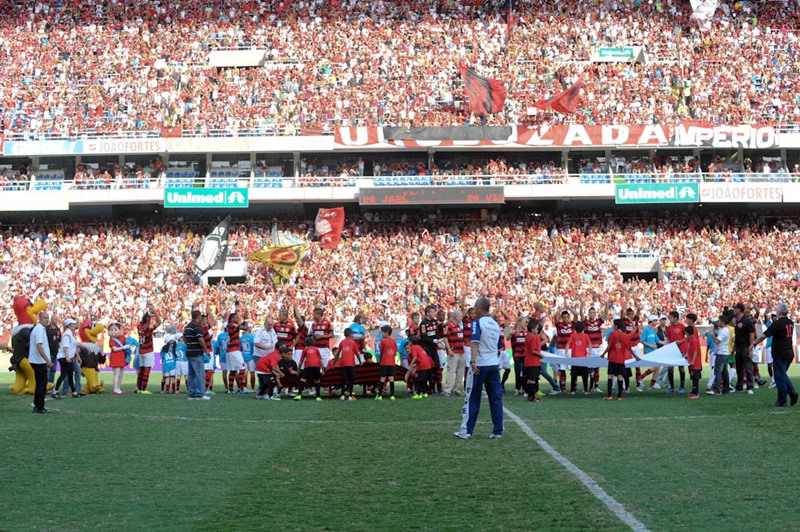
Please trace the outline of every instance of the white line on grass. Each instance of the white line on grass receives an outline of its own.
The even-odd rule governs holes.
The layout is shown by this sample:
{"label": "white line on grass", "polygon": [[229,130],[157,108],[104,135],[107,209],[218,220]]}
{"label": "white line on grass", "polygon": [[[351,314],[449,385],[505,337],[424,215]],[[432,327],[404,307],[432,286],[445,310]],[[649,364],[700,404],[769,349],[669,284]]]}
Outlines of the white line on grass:
{"label": "white line on grass", "polygon": [[547,419],[539,419],[538,421],[542,423],[546,423],[550,422],[562,424],[566,421],[573,422],[623,421],[659,421],[682,420],[702,420],[722,418],[761,417],[768,415],[785,415],[790,413],[786,410],[775,410],[766,412],[757,412],[745,414],[722,414],[716,415],[712,414],[702,415],[670,416],[611,417],[571,418],[559,419],[555,418]]}
{"label": "white line on grass", "polygon": [[517,424],[522,431],[554,459],[577,478],[593,495],[610,509],[614,515],[636,532],[648,532],[647,527],[633,516],[624,506],[612,497],[593,479],[586,473],[557,451],[546,441],[535,432],[518,416],[504,406],[504,413]]}

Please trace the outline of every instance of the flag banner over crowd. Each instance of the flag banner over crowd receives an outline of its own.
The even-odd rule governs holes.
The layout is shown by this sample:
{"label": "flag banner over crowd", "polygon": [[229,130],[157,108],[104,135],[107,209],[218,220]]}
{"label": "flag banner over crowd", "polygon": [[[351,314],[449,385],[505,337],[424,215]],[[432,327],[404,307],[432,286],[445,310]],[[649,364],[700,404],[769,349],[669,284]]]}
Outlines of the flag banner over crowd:
{"label": "flag banner over crowd", "polygon": [[301,244],[281,245],[277,246],[270,244],[265,245],[262,249],[248,256],[248,260],[260,262],[266,266],[282,279],[290,279],[305,253],[308,244],[304,242]]}
{"label": "flag banner over crowd", "polygon": [[214,270],[223,269],[227,257],[228,249],[228,237],[231,218],[228,216],[219,224],[215,227],[212,231],[204,240],[201,246],[195,261],[195,274],[199,277],[203,275],[208,271],[214,269]]}
{"label": "flag banner over crowd", "polygon": [[533,107],[544,110],[550,108],[562,114],[570,114],[576,111],[580,102],[580,93],[583,86],[583,80],[581,76],[573,85],[564,91],[547,99],[540,99],[533,104]]}
{"label": "flag banner over crowd", "polygon": [[[626,360],[625,367],[655,367],[688,366],[688,361],[684,357],[675,343],[672,343],[667,345],[641,357],[640,361],[633,358]],[[552,364],[564,365],[577,367],[608,368],[608,362],[607,358],[599,357],[590,357],[574,358],[552,355],[545,355],[542,361]]]}
{"label": "flag banner over crowd", "polygon": [[693,12],[692,18],[694,18],[698,23],[699,28],[703,31],[709,31],[712,25],[711,21],[720,1],[718,0],[690,0],[691,5]]}
{"label": "flag banner over crowd", "polygon": [[479,75],[474,69],[461,65],[460,69],[465,90],[465,96],[468,97],[470,110],[474,113],[480,115],[495,113],[502,111],[505,100],[505,89],[501,81],[488,78]]}
{"label": "flag banner over crowd", "polygon": [[647,146],[697,147],[706,146],[717,148],[768,149],[778,146],[777,135],[774,127],[769,125],[747,125],[729,126],[697,121],[686,121],[673,125],[550,125],[505,127],[409,128],[338,127],[335,131],[334,146],[338,150],[380,145],[407,148],[463,146],[472,148],[513,147],[556,147]]}
{"label": "flag banner over crowd", "polygon": [[334,249],[338,248],[340,242],[345,220],[345,212],[342,206],[337,208],[320,208],[315,219],[315,231],[320,243],[320,247],[327,249]]}

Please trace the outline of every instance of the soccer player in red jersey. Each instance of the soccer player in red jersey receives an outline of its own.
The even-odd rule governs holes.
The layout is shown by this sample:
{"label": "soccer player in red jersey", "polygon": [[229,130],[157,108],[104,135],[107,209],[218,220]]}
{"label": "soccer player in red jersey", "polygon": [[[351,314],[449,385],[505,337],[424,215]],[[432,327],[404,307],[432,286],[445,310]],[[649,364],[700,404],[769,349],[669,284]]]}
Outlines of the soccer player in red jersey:
{"label": "soccer player in red jersey", "polygon": [[630,341],[630,337],[626,330],[626,325],[622,319],[616,319],[614,322],[614,329],[609,336],[607,346],[605,350],[600,356],[604,357],[608,356],[608,369],[607,396],[605,400],[613,400],[612,393],[613,378],[617,377],[617,400],[621,402],[624,385],[624,379],[626,375],[626,371],[625,362],[629,354],[638,360],[640,359],[631,348]]}
{"label": "soccer player in red jersey", "polygon": [[[602,349],[602,331],[603,319],[598,317],[596,309],[592,307],[588,311],[587,319],[584,320],[585,328],[585,333],[589,336],[591,348],[591,356],[595,357],[600,356]],[[591,372],[591,381],[590,388],[596,392],[603,393],[599,386],[600,373],[599,368],[594,368]]]}
{"label": "soccer player in red jersey", "polygon": [[394,380],[396,372],[396,361],[398,350],[397,342],[391,337],[392,333],[392,328],[386,325],[381,328],[382,341],[379,343],[380,363],[380,388],[375,400],[382,401],[382,397],[387,379],[390,387],[389,401],[395,401],[395,391]]}
{"label": "soccer player in red jersey", "polygon": [[528,334],[526,326],[527,319],[524,317],[518,317],[512,330],[508,335],[511,345],[514,363],[515,385],[515,395],[523,395],[525,376],[525,366],[524,368],[526,339]]}
{"label": "soccer player in red jersey", "polygon": [[[587,358],[591,343],[589,336],[584,332],[585,326],[584,322],[579,321],[575,323],[575,332],[570,336],[567,347],[570,358]],[[585,396],[589,394],[588,377],[588,367],[578,366],[572,366],[571,371],[571,386],[568,394],[573,396],[577,391],[577,378],[581,377]]]}
{"label": "soccer player in red jersey", "polygon": [[228,322],[226,326],[226,331],[229,337],[226,354],[229,373],[228,374],[229,394],[233,394],[234,382],[238,382],[239,393],[251,393],[247,388],[247,380],[246,367],[241,351],[240,336],[242,328],[241,320],[238,311],[234,311],[229,316]]}
{"label": "soccer player in red jersey", "polygon": [[[685,340],[685,325],[680,322],[680,314],[676,311],[671,311],[668,316],[669,324],[666,331],[666,339],[668,344],[674,342],[685,356],[684,346]],[[674,367],[668,367],[668,380],[669,384],[668,393],[673,393],[674,389]],[[685,388],[685,371],[682,365],[679,367],[680,387],[679,392],[684,394]]]}
{"label": "soccer player in red jersey", "polygon": [[[641,356],[643,353],[640,337],[639,322],[639,311],[629,307],[626,311],[626,316],[623,320],[626,326],[626,331],[631,338],[631,348]],[[637,389],[639,392],[643,392],[642,377],[641,370],[638,366],[635,370]],[[630,371],[628,368],[626,375],[626,390],[629,389],[629,376]]]}
{"label": "soccer player in red jersey", "polygon": [[698,399],[699,384],[702,374],[702,360],[699,337],[696,333],[696,328],[692,325],[688,325],[685,329],[686,339],[684,352],[689,364],[690,377],[692,382],[692,389],[687,399]]}
{"label": "soccer player in red jersey", "polygon": [[316,392],[316,401],[322,401],[321,394],[320,383],[322,371],[322,361],[320,351],[313,344],[313,337],[309,336],[304,340],[307,345],[302,352],[298,367],[302,372],[302,377],[298,392],[294,399],[300,401],[304,386],[314,385]]}
{"label": "soccer player in red jersey", "polygon": [[[557,339],[556,351],[556,355],[563,357],[567,356],[567,346],[570,335],[574,332],[574,322],[572,321],[570,312],[566,309],[560,312],[557,319],[554,319]],[[559,388],[562,391],[566,390],[566,366],[559,364],[558,371]]]}
{"label": "soccer player in red jersey", "polygon": [[334,337],[332,324],[329,320],[324,318],[324,312],[322,308],[315,308],[313,312],[313,321],[311,325],[310,332],[314,339],[314,345],[320,350],[323,364],[327,366],[327,364],[331,358],[330,339]]}
{"label": "soccer player in red jersey", "polygon": [[348,328],[344,332],[344,338],[339,345],[339,353],[337,359],[339,368],[341,373],[342,387],[342,400],[349,400],[354,401],[353,389],[356,376],[356,358],[359,364],[363,363],[358,344],[352,338],[352,330]]}
{"label": "soccer player in red jersey", "polygon": [[256,373],[259,383],[259,388],[256,397],[258,399],[281,400],[273,394],[277,383],[276,379],[283,376],[279,366],[282,350],[286,352],[291,352],[287,347],[281,347],[280,350],[276,350],[266,356],[260,358],[256,366]]}
{"label": "soccer player in red jersey", "polygon": [[434,367],[434,362],[422,347],[419,336],[412,336],[408,339],[412,346],[409,355],[410,362],[409,367],[409,373],[416,373],[414,380],[416,392],[412,399],[428,398],[430,372]]}
{"label": "soccer player in red jersey", "polygon": [[[273,325],[273,329],[280,344],[278,345],[285,345],[294,350],[296,340],[298,333],[295,323],[289,320],[289,314],[287,309],[283,308],[279,311],[278,320]],[[293,353],[293,360],[298,363],[299,363],[300,354]]]}
{"label": "soccer player in red jersey", "polygon": [[528,401],[533,402],[539,402],[538,392],[542,355],[541,351],[542,345],[539,333],[539,321],[535,318],[529,318],[527,325],[527,333],[523,349],[523,361],[526,381],[525,386]]}
{"label": "soccer player in red jersey", "polygon": [[139,370],[137,376],[137,386],[133,393],[140,393],[144,395],[153,394],[147,390],[150,373],[155,362],[155,358],[153,342],[153,332],[160,326],[162,321],[157,312],[153,311],[149,306],[137,327],[138,339],[140,345],[139,352]]}

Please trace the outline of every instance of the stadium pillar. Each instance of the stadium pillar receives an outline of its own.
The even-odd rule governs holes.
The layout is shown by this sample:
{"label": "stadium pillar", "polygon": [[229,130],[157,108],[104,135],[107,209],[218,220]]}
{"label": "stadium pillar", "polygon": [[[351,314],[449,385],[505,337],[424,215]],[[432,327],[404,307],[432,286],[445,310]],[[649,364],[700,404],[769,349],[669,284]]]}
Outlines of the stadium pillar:
{"label": "stadium pillar", "polygon": [[300,153],[298,152],[293,152],[293,176],[295,180],[297,180],[299,176],[300,160]]}

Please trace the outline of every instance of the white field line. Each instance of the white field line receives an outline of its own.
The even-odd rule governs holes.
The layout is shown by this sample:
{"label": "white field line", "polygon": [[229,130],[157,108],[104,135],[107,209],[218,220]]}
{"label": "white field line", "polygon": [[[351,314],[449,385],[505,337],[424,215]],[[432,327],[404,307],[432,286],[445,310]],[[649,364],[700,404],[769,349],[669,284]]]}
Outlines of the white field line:
{"label": "white field line", "polygon": [[557,451],[534,431],[518,416],[504,406],[504,413],[515,422],[524,433],[561,465],[576,477],[592,494],[596,498],[610,509],[613,514],[635,532],[648,532],[647,527],[628,511],[624,506],[611,496],[593,479],[586,473]]}

